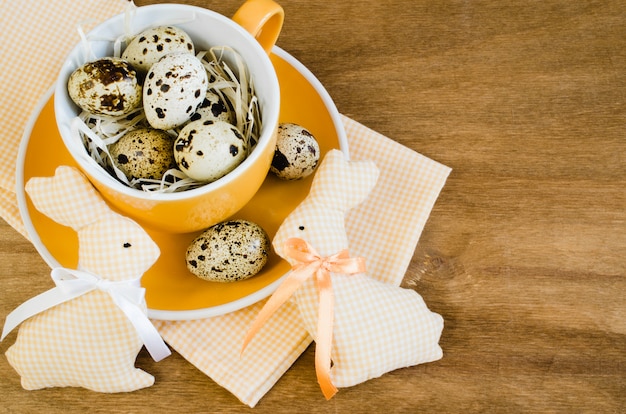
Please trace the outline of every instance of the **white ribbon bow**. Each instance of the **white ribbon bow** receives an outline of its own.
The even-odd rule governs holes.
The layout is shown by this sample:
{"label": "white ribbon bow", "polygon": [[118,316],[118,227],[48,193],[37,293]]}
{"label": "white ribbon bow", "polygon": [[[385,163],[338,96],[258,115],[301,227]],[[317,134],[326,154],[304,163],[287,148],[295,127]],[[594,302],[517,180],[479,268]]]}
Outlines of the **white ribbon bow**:
{"label": "white ribbon bow", "polygon": [[24,302],[13,311],[6,318],[0,341],[21,323],[27,319],[55,306],[73,299],[96,289],[106,292],[110,295],[113,301],[123,312],[135,328],[141,340],[154,360],[159,361],[171,354],[171,352],[152,323],[140,307],[144,299],[145,289],[141,287],[139,278],[125,281],[111,281],[103,279],[96,275],[85,271],[62,268],[54,268],[51,272],[51,277],[57,286]]}

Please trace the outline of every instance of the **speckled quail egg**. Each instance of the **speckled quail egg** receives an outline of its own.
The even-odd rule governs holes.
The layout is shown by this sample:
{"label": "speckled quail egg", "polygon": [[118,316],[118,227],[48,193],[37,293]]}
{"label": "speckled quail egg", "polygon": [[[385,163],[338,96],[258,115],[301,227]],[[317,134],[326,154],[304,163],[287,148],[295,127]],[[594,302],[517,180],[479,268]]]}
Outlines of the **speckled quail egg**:
{"label": "speckled quail egg", "polygon": [[246,157],[246,147],[244,138],[234,125],[221,121],[216,122],[199,120],[188,123],[179,133],[174,145],[174,156],[179,169],[189,177],[199,181],[212,182],[222,177],[237,167]]}
{"label": "speckled quail egg", "polygon": [[172,53],[165,56],[152,65],[146,77],[143,90],[143,97],[144,109],[147,121],[154,128],[166,130],[180,126],[188,121],[205,98],[208,80],[206,71],[198,58],[188,53]]}
{"label": "speckled quail egg", "polygon": [[115,165],[126,175],[129,180],[138,179],[161,179],[164,173],[169,169],[176,168],[176,164],[174,160],[173,147],[174,138],[165,131],[147,128],[141,128],[129,132],[123,136],[115,143],[110,146],[109,150]]}
{"label": "speckled quail egg", "polygon": [[186,252],[186,262],[188,270],[193,274],[205,280],[217,282],[230,282],[247,279],[255,275],[264,267],[267,262],[271,247],[270,240],[266,232],[258,224],[244,220],[231,220],[219,223],[207,229],[190,244]]}
{"label": "speckled quail egg", "polygon": [[231,110],[221,97],[209,89],[206,94],[205,98],[196,111],[191,117],[191,121],[201,120],[222,121],[233,123],[234,117]]}
{"label": "speckled quail egg", "polygon": [[281,123],[278,128],[278,133],[276,147],[270,170],[274,174],[278,177],[285,180],[297,180],[308,176],[314,171],[318,164],[320,156],[320,150],[318,142],[312,134],[305,128],[299,125],[292,123]]}
{"label": "speckled quail egg", "polygon": [[73,102],[85,111],[95,115],[108,116],[121,116],[130,113],[140,105],[142,100],[142,88],[138,81],[136,70],[126,61],[118,58],[106,57],[86,63],[75,70],[68,79],[68,92]]}
{"label": "speckled quail egg", "polygon": [[191,37],[183,30],[173,26],[160,26],[145,30],[134,37],[123,52],[121,57],[133,65],[137,70],[143,74],[147,73],[152,65],[167,54],[174,52],[182,52],[194,54],[194,47]]}

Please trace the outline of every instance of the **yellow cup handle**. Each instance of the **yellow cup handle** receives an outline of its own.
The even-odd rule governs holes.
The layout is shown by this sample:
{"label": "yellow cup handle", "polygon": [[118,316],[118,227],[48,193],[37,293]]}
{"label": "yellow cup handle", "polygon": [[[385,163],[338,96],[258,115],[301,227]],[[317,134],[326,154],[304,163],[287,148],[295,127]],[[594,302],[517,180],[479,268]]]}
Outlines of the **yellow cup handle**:
{"label": "yellow cup handle", "polygon": [[237,11],[233,16],[233,20],[254,36],[268,54],[270,53],[272,48],[276,42],[281,31],[284,19],[284,10],[280,5],[271,0],[247,0]]}

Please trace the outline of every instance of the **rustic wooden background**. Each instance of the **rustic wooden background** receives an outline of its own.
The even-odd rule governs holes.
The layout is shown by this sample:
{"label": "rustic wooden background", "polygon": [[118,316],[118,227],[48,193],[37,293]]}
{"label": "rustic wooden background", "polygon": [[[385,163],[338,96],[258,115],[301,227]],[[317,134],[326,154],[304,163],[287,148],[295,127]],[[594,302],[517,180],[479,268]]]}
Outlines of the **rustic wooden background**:
{"label": "rustic wooden background", "polygon": [[[280,0],[287,17],[278,44],[307,66],[327,88],[341,112],[407,146],[454,169],[430,217],[403,284],[420,292],[431,308],[446,319],[441,343],[445,358],[435,363],[399,370],[338,393],[330,402],[325,401],[315,381],[312,346],[252,411],[176,354],[156,365],[143,351],[137,363],[159,379],[153,387],[129,394],[103,395],[80,389],[53,389],[27,393],[4,357],[0,358],[0,413],[63,412],[259,412],[355,413],[484,412],[618,413],[626,410],[626,3],[621,1],[388,0],[334,1]],[[3,221],[0,225],[0,256],[2,263],[0,314],[3,318],[21,302],[50,287],[44,279],[32,277],[49,271],[32,246]],[[239,5],[239,0],[185,1],[231,16]],[[0,346],[2,355],[15,339],[13,332]]]}

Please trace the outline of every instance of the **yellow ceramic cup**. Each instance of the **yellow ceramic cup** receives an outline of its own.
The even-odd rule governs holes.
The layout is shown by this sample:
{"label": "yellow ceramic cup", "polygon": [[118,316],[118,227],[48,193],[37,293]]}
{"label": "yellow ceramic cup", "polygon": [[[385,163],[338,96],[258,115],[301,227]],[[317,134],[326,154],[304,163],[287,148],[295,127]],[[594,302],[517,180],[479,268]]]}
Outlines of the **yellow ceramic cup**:
{"label": "yellow ceramic cup", "polygon": [[[134,12],[113,17],[91,31],[87,37],[93,55],[85,58],[85,43],[78,44],[71,52],[62,68],[55,89],[55,114],[60,134],[66,147],[81,169],[108,202],[119,212],[153,229],[176,233],[192,232],[206,228],[231,216],[248,203],[261,186],[269,170],[274,152],[280,105],[280,96],[277,76],[268,55],[280,32],[284,16],[282,8],[271,0],[247,0],[231,19],[209,10],[192,6],[176,4],[161,4],[139,7]],[[198,51],[205,50],[212,46],[230,46],[243,57],[255,86],[261,113],[261,127],[259,140],[253,152],[235,169],[219,180],[194,189],[175,193],[150,193],[125,186],[111,176],[89,156],[79,136],[72,132],[71,122],[80,112],[68,96],[67,81],[71,73],[83,63],[91,59],[114,55],[114,40],[130,31],[134,34],[153,26],[169,24],[179,26],[190,35]]]}

